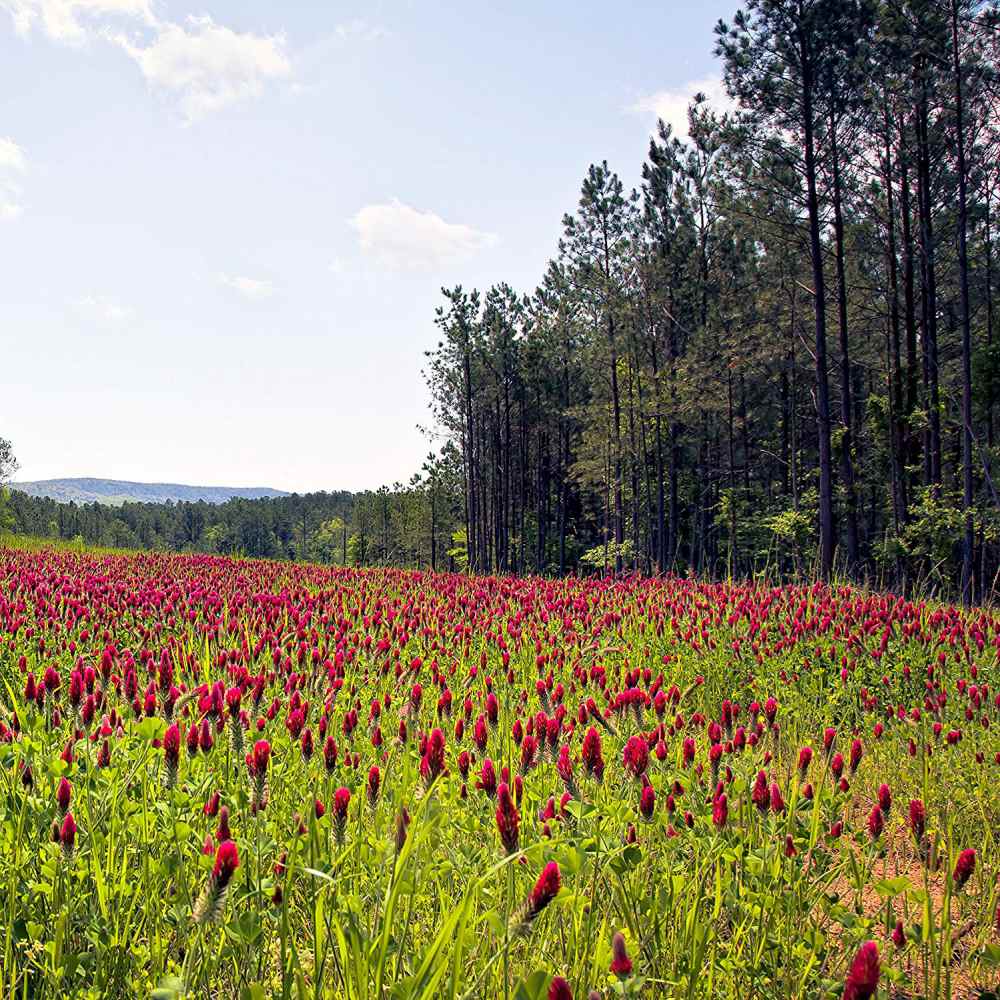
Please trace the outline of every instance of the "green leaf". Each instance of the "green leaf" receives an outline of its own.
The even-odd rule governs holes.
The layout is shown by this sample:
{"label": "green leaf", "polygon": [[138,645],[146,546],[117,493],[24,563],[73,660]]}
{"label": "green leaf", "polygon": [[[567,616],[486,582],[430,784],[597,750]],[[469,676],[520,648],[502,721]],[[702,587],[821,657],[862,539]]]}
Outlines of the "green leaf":
{"label": "green leaf", "polygon": [[515,991],[514,1000],[544,1000],[551,977],[545,970],[536,970],[518,984]]}
{"label": "green leaf", "polygon": [[986,963],[994,967],[1000,967],[1000,945],[988,942],[985,942],[983,946],[980,958]]}
{"label": "green leaf", "polygon": [[595,812],[596,807],[589,803],[572,800],[566,803],[566,809],[576,820],[581,820]]}
{"label": "green leaf", "polygon": [[139,738],[146,741],[150,741],[156,738],[162,738],[167,728],[167,724],[165,720],[157,717],[151,717],[143,719],[136,727],[135,732]]}
{"label": "green leaf", "polygon": [[179,978],[172,976],[168,976],[163,979],[158,987],[153,990],[151,994],[151,1000],[177,1000],[181,995],[183,991],[183,983]]}
{"label": "green leaf", "polygon": [[905,876],[899,876],[895,878],[879,881],[875,883],[874,887],[877,893],[884,898],[891,898],[896,896],[911,886],[910,879]]}

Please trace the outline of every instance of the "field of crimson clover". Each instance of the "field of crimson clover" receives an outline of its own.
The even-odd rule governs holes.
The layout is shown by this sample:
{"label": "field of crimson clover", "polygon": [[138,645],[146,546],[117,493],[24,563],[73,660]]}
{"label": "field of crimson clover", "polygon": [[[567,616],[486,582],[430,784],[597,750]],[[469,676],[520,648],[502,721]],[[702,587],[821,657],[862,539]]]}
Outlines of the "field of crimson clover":
{"label": "field of crimson clover", "polygon": [[0,997],[485,997],[940,998],[993,996],[1000,966],[1000,617],[842,588],[647,580],[475,578],[393,570],[351,570],[194,556],[90,553],[38,548],[0,549]]}

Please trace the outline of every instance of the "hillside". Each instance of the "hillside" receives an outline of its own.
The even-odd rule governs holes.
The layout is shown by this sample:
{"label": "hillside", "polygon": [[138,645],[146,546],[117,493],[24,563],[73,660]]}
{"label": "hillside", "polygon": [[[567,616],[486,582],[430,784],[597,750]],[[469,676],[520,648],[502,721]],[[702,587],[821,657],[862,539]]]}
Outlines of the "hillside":
{"label": "hillside", "polygon": [[159,503],[185,501],[204,501],[215,504],[220,504],[234,498],[250,499],[287,496],[285,492],[265,487],[237,487],[197,486],[168,483],[143,483],[95,478],[63,478],[40,481],[13,483],[12,488],[32,496],[49,498],[61,502],[91,503],[95,502],[116,507],[127,502]]}

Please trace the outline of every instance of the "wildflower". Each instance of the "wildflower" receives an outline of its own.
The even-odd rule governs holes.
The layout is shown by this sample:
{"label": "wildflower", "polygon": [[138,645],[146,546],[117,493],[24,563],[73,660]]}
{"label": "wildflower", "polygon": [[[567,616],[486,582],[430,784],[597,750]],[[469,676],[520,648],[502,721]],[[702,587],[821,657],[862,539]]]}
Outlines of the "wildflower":
{"label": "wildflower", "polygon": [[487,757],[484,760],[480,770],[480,777],[478,781],[476,787],[486,793],[488,797],[493,798],[497,790],[497,779],[495,769],[492,760]]}
{"label": "wildflower", "polygon": [[237,759],[243,755],[244,742],[243,737],[243,726],[240,713],[241,693],[239,687],[232,687],[226,692],[225,700],[230,722],[229,727],[231,748],[233,755]]}
{"label": "wildflower", "polygon": [[633,777],[637,778],[644,774],[648,766],[649,756],[647,742],[640,736],[631,736],[626,743],[623,753],[623,764],[625,768]]}
{"label": "wildflower", "polygon": [[538,747],[538,743],[534,736],[528,734],[523,737],[521,744],[520,774],[527,774],[534,764]]}
{"label": "wildflower", "polygon": [[655,807],[655,793],[653,787],[647,784],[642,789],[640,800],[640,812],[643,818],[648,821],[652,818]]}
{"label": "wildflower", "polygon": [[573,773],[573,766],[568,745],[563,745],[560,749],[556,765],[557,772],[567,792],[575,796],[577,791]]}
{"label": "wildflower", "polygon": [[710,747],[709,758],[711,770],[712,783],[716,784],[718,780],[720,768],[720,764],[723,751],[723,746],[719,743],[715,743]]}
{"label": "wildflower", "polygon": [[225,698],[226,707],[230,718],[238,718],[240,712],[241,698],[242,693],[239,687],[231,687],[226,691]]}
{"label": "wildflower", "polygon": [[596,728],[590,727],[585,735],[582,746],[582,760],[587,773],[598,781],[602,780],[604,769],[604,762],[602,754],[601,738]]}
{"label": "wildflower", "polygon": [[373,809],[377,806],[380,788],[380,772],[377,766],[373,764],[369,771],[367,786],[367,795],[369,804]]}
{"label": "wildflower", "polygon": [[568,982],[563,977],[556,975],[548,987],[547,1000],[573,1000],[572,990]]}
{"label": "wildflower", "polygon": [[219,820],[216,832],[216,840],[221,843],[232,839],[229,824],[229,808],[224,805],[219,808],[218,816]]}
{"label": "wildflower", "polygon": [[632,972],[633,967],[632,962],[628,954],[624,937],[621,932],[615,932],[612,941],[612,960],[609,971],[622,978],[628,977]]}
{"label": "wildflower", "polygon": [[57,788],[56,798],[60,813],[65,816],[69,808],[72,790],[70,783],[65,777],[62,777]]}
{"label": "wildflower", "polygon": [[891,794],[889,786],[884,783],[879,786],[878,793],[878,801],[879,807],[884,817],[888,817],[891,807]]}
{"label": "wildflower", "polygon": [[70,680],[68,698],[70,704],[74,709],[78,709],[82,700],[83,692],[83,683],[82,676],[78,670],[73,670],[70,676]]}
{"label": "wildflower", "polygon": [[420,772],[425,786],[428,790],[436,779],[445,771],[445,742],[443,732],[436,727],[432,732],[427,742],[427,747],[420,764]]}
{"label": "wildflower", "polygon": [[901,919],[897,919],[896,923],[891,936],[893,942],[897,949],[901,949],[905,943],[905,938],[903,921]]}
{"label": "wildflower", "polygon": [[728,809],[727,796],[723,793],[716,798],[713,806],[712,823],[719,829],[725,828],[728,816]]}
{"label": "wildflower", "polygon": [[203,754],[209,753],[213,747],[214,743],[214,739],[211,727],[207,718],[202,720],[199,732],[199,748]]}
{"label": "wildflower", "polygon": [[252,753],[245,756],[249,775],[252,781],[251,810],[255,813],[266,808],[268,791],[267,777],[271,751],[270,743],[266,740],[258,740],[254,745]]}
{"label": "wildflower", "polygon": [[802,779],[804,780],[808,771],[813,755],[813,749],[809,746],[804,746],[799,750],[798,765],[798,769]]}
{"label": "wildflower", "polygon": [[164,733],[163,742],[165,777],[166,788],[172,788],[176,781],[179,763],[180,747],[180,733],[177,723],[172,723]]}
{"label": "wildflower", "polygon": [[770,807],[772,812],[776,813],[783,813],[785,809],[785,804],[779,787],[776,782],[772,782],[770,790]]}
{"label": "wildflower", "polygon": [[512,854],[518,850],[519,842],[519,815],[510,794],[509,786],[505,783],[501,783],[497,789],[498,806],[495,815],[497,828],[506,854]]}
{"label": "wildflower", "polygon": [[868,818],[868,826],[871,837],[873,841],[877,841],[882,833],[884,825],[883,814],[881,810],[878,806],[874,806]]}
{"label": "wildflower", "polygon": [[911,830],[918,845],[920,845],[924,836],[926,824],[926,813],[924,805],[921,800],[911,800],[909,808],[909,821]]}
{"label": "wildflower", "polygon": [[71,858],[74,852],[77,827],[75,821],[71,812],[67,812],[65,816],[59,832],[59,839],[65,856],[67,860]]}
{"label": "wildflower", "polygon": [[198,925],[207,922],[218,922],[224,910],[227,892],[234,873],[239,866],[239,858],[236,844],[229,839],[219,844],[211,877],[196,904],[193,918]]}
{"label": "wildflower", "polygon": [[874,941],[868,941],[861,946],[854,959],[848,972],[841,1000],[869,1000],[876,992],[880,976],[880,969],[878,948]]}
{"label": "wildflower", "polygon": [[751,800],[762,814],[766,814],[770,805],[769,788],[766,773],[762,770],[758,772],[751,795]]}
{"label": "wildflower", "polygon": [[336,766],[338,751],[336,742],[332,735],[327,735],[323,749],[324,761],[324,765],[328,775],[331,775]]}
{"label": "wildflower", "polygon": [[863,754],[863,745],[860,739],[855,738],[851,745],[849,766],[851,775],[855,774],[860,764]]}
{"label": "wildflower", "polygon": [[972,875],[975,869],[976,861],[976,851],[970,848],[964,850],[959,854],[953,874],[953,880],[957,889],[961,889]]}
{"label": "wildflower", "polygon": [[529,897],[513,915],[510,922],[510,926],[513,933],[524,933],[541,912],[549,905],[559,892],[561,883],[559,865],[554,862],[549,862],[542,871]]}
{"label": "wildflower", "polygon": [[333,802],[333,821],[335,834],[338,845],[343,845],[351,793],[346,787],[340,787],[335,791]]}

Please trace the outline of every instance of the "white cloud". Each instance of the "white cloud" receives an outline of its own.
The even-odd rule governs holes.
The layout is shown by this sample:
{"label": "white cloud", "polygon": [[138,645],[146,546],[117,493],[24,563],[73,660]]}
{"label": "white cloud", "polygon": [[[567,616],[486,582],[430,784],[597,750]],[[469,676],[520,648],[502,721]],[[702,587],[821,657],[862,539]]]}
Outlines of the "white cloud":
{"label": "white cloud", "polygon": [[654,116],[672,126],[673,134],[677,137],[683,139],[688,136],[688,107],[698,93],[703,93],[712,109],[722,112],[731,110],[734,106],[726,91],[721,78],[711,76],[691,81],[674,90],[661,90],[641,98],[628,109],[637,114]]}
{"label": "white cloud", "polygon": [[0,9],[6,9],[13,18],[15,29],[21,35],[28,35],[37,22],[48,37],[64,43],[79,44],[86,40],[93,27],[118,19],[138,20],[149,25],[156,23],[149,0],[0,0]]}
{"label": "white cloud", "polygon": [[291,68],[283,36],[239,32],[213,21],[208,15],[188,18],[183,24],[156,18],[149,0],[0,0],[0,9],[11,13],[16,31],[25,37],[38,25],[43,33],[57,42],[79,45],[93,38],[102,38],[119,46],[133,59],[151,87],[176,98],[186,119],[195,120],[234,103],[261,95],[267,81],[290,76]]}
{"label": "white cloud", "polygon": [[112,299],[96,295],[87,295],[77,300],[74,304],[78,310],[92,317],[105,322],[115,324],[122,323],[133,318],[134,312],[131,308]]}
{"label": "white cloud", "polygon": [[420,211],[394,199],[390,202],[365,206],[349,222],[359,235],[360,248],[363,252],[392,267],[407,269],[421,269],[437,265],[449,258],[464,256],[496,244],[498,238],[493,234],[480,231],[468,225],[447,222],[431,211]]}
{"label": "white cloud", "polygon": [[9,138],[0,137],[0,170],[9,170],[23,172],[27,169],[27,161],[23,148]]}
{"label": "white cloud", "polygon": [[253,301],[262,301],[272,296],[274,292],[273,283],[267,280],[238,275],[230,275],[223,273],[218,276],[219,283],[237,292],[246,298]]}
{"label": "white cloud", "polygon": [[21,201],[21,188],[10,176],[16,173],[21,174],[27,171],[27,160],[23,149],[10,138],[0,137],[0,222],[11,221],[23,214],[24,207]]}
{"label": "white cloud", "polygon": [[135,44],[121,35],[111,36],[136,62],[147,81],[155,88],[178,96],[182,111],[189,120],[195,120],[236,102],[259,96],[268,80],[285,77],[291,74],[291,66],[285,51],[285,39],[282,35],[264,36],[239,32],[215,23],[209,16],[189,17],[186,25],[164,23],[160,25],[155,40],[145,47]]}

